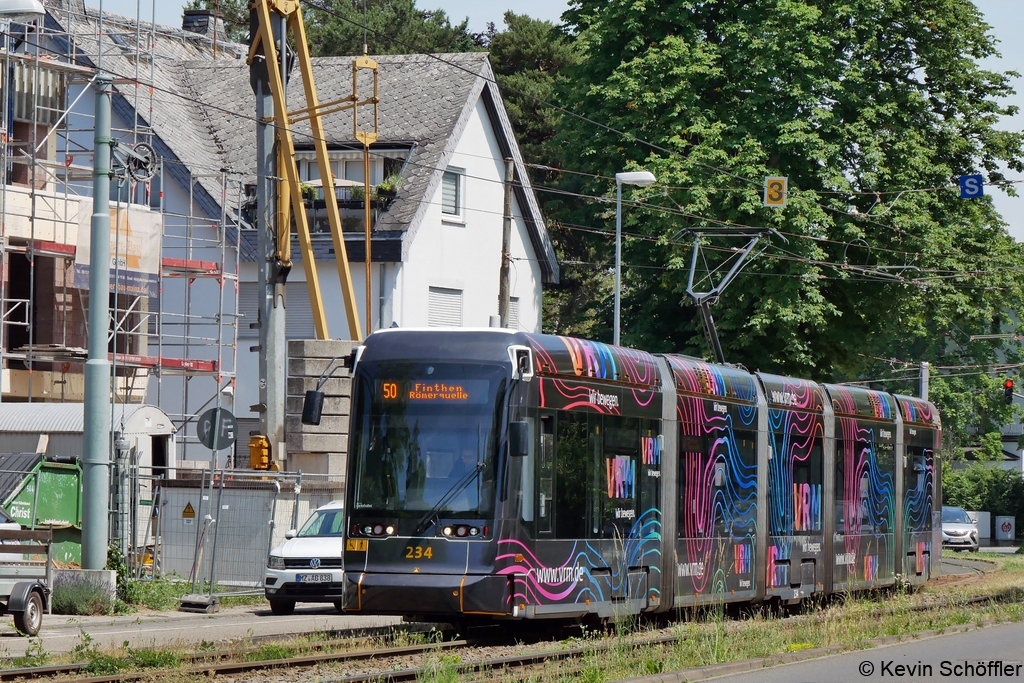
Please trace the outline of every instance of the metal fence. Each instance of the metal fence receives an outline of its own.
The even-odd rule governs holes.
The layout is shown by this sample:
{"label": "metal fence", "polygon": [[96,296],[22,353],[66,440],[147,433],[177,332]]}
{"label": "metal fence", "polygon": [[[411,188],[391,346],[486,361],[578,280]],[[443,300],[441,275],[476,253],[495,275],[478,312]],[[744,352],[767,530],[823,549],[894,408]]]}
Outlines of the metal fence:
{"label": "metal fence", "polygon": [[225,470],[201,470],[141,468],[133,472],[132,479],[132,547],[126,554],[137,577],[172,577],[191,581],[202,592],[204,586],[215,586],[218,592],[256,592],[262,590],[266,558],[271,548],[284,541],[286,530],[299,527],[318,506],[343,497],[343,481],[339,476],[229,469]]}

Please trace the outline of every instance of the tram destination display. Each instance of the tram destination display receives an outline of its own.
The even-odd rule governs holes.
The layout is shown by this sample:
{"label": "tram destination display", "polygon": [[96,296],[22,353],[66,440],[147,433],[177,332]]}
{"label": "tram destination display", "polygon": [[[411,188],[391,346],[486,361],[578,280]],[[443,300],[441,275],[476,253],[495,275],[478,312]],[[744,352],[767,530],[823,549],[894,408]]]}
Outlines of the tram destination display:
{"label": "tram destination display", "polygon": [[489,380],[435,380],[431,379],[411,380],[386,379],[376,382],[377,395],[383,402],[438,403],[484,404],[489,400]]}

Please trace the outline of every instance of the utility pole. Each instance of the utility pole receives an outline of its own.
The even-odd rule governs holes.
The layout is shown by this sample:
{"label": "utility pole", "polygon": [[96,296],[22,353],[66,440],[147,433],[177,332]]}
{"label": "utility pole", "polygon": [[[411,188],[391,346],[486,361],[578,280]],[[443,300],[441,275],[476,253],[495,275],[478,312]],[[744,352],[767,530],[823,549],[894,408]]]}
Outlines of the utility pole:
{"label": "utility pole", "polygon": [[[288,230],[281,231],[275,223],[278,218],[277,155],[275,148],[274,106],[265,57],[261,54],[250,64],[250,84],[256,96],[257,132],[257,227],[259,268],[258,273],[258,368],[259,378],[257,411],[260,415],[261,429],[271,447],[273,459],[283,460],[285,438],[284,415],[286,388],[286,326],[285,284],[292,265],[281,261],[278,242],[280,231],[290,238]],[[273,15],[271,21],[278,25],[283,21]],[[290,242],[283,251],[290,254]],[[251,25],[259,21],[251,18]]]}
{"label": "utility pole", "polygon": [[929,362],[921,361],[920,364],[920,380],[919,389],[920,397],[924,400],[928,400],[929,390],[929,376],[930,366]]}
{"label": "utility pole", "polygon": [[505,175],[503,221],[498,309],[501,328],[507,328],[509,320],[510,293],[509,288],[510,263],[511,261],[510,250],[512,215],[512,208],[511,210],[514,172],[513,158],[505,158]]}
{"label": "utility pole", "polygon": [[108,510],[110,487],[109,481],[111,390],[110,365],[108,358],[108,329],[110,278],[110,220],[109,205],[112,149],[111,116],[112,76],[100,73],[96,78],[93,190],[93,208],[90,237],[90,295],[88,317],[88,357],[85,368],[83,456],[82,565],[83,569],[101,569],[106,566],[109,525]]}

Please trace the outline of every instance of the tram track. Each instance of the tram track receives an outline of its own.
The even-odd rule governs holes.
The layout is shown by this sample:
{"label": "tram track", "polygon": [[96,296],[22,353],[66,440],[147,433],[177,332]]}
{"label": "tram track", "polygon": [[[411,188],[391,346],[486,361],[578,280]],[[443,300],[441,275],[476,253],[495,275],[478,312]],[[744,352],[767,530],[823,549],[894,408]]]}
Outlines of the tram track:
{"label": "tram track", "polygon": [[[279,635],[249,639],[250,646],[182,655],[179,666],[172,669],[145,669],[89,676],[89,664],[83,663],[0,670],[0,681],[25,681],[57,678],[66,683],[112,683],[145,680],[159,680],[164,674],[189,675],[206,678],[219,677],[225,680],[251,680],[251,674],[306,670],[324,666],[347,669],[349,673],[333,678],[318,676],[317,680],[327,683],[370,683],[374,681],[413,681],[429,673],[446,654],[443,666],[457,671],[459,675],[489,680],[487,675],[499,670],[522,671],[556,661],[565,661],[599,654],[613,648],[639,648],[670,645],[680,640],[681,636],[630,637],[609,643],[592,642],[580,647],[544,649],[545,640],[525,645],[510,637],[467,638],[449,641],[390,647],[373,647],[374,641],[396,631],[392,628],[363,630],[357,635],[348,631],[330,632],[326,640],[286,646],[301,650],[297,654],[285,657],[257,658],[271,651],[266,649],[288,637]],[[951,607],[977,605],[1000,600],[999,596],[977,595],[958,599],[950,598],[902,607],[905,611],[924,612]],[[979,562],[949,560],[973,571],[962,580],[969,582],[988,570]],[[794,620],[822,620],[820,613],[790,616]],[[889,612],[884,606],[869,611],[868,616],[881,617]],[[509,648],[535,647],[531,651],[509,654]],[[410,626],[409,631],[423,633],[427,627]],[[734,621],[729,628],[739,628],[739,623]],[[351,649],[365,644],[363,649]],[[346,651],[331,651],[344,647]]]}
{"label": "tram track", "polygon": [[[324,683],[370,683],[374,681],[401,683],[418,679],[441,666],[473,679],[488,680],[498,670],[523,671],[553,662],[567,662],[601,654],[616,648],[637,649],[670,645],[680,640],[681,636],[668,635],[649,638],[631,636],[606,643],[594,642],[579,647],[544,649],[545,641],[524,645],[509,638],[463,639],[415,645],[330,652],[332,648],[353,645],[353,639],[320,641],[299,646],[312,652],[281,658],[250,660],[251,656],[261,654],[260,646],[193,654],[183,658],[183,665],[170,669],[146,669],[102,675],[88,675],[88,665],[83,663],[0,671],[0,681],[26,680],[59,677],[61,681],[81,683],[113,683],[158,679],[167,674],[200,676],[206,678],[221,677],[225,680],[245,680],[261,671],[271,676],[275,671],[304,670],[325,665],[349,670],[334,678],[317,676]],[[1000,596],[978,595],[962,599],[950,599],[905,607],[909,612],[924,612],[959,606],[977,605],[1001,600]],[[869,616],[883,616],[887,611],[884,607],[870,611]],[[788,619],[819,619],[820,615],[797,615]],[[510,648],[521,650],[525,647],[535,648],[528,652],[507,653]],[[730,628],[738,628],[741,622],[731,622]]]}

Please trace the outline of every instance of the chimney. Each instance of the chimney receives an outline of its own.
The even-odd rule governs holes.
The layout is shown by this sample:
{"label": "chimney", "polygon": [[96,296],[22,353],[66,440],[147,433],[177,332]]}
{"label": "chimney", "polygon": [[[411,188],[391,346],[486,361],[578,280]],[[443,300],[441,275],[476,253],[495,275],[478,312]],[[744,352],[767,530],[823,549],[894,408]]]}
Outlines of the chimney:
{"label": "chimney", "polygon": [[210,9],[192,9],[184,11],[182,22],[182,30],[205,36],[212,40],[216,39],[217,43],[221,44],[227,41],[223,19],[218,13]]}

